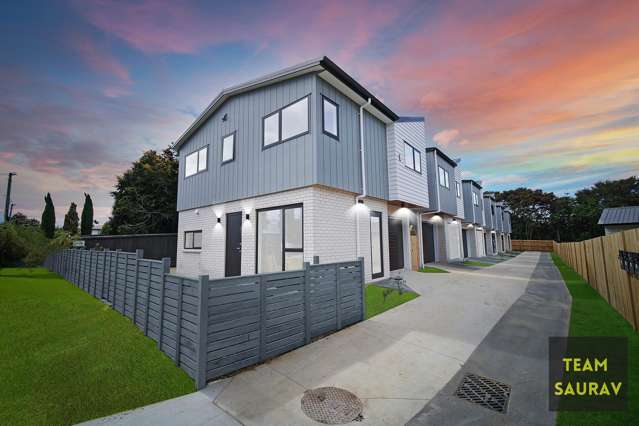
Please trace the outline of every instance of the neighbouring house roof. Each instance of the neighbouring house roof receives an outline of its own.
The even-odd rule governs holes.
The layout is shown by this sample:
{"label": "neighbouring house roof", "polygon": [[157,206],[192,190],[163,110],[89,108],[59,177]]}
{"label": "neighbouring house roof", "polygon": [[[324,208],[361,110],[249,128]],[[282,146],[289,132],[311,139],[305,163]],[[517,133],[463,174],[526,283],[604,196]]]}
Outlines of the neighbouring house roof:
{"label": "neighbouring house roof", "polygon": [[426,118],[422,117],[400,117],[395,121],[398,122],[424,122]]}
{"label": "neighbouring house roof", "polygon": [[462,182],[465,183],[470,183],[478,189],[481,190],[482,188],[482,187],[479,183],[474,180],[470,179],[463,179]]}
{"label": "neighbouring house roof", "polygon": [[598,222],[599,225],[610,225],[633,224],[639,224],[639,206],[625,206],[627,207],[605,208],[602,213]]}
{"label": "neighbouring house roof", "polygon": [[426,152],[435,152],[442,158],[446,161],[453,167],[457,167],[457,162],[444,153],[443,151],[436,147],[428,147],[427,149],[426,147]]}
{"label": "neighbouring house roof", "polygon": [[327,57],[323,56],[278,71],[241,84],[224,89],[219,93],[204,111],[179,138],[173,146],[177,151],[207,120],[228,98],[249,91],[283,81],[309,73],[327,71],[359,96],[365,100],[371,98],[371,105],[392,121],[396,121],[400,117]]}

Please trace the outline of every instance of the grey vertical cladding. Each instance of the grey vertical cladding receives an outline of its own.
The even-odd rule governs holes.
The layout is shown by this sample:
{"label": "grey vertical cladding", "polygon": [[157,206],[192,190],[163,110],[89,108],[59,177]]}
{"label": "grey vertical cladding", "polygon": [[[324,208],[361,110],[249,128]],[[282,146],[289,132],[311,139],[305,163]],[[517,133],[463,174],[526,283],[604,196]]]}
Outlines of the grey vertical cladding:
{"label": "grey vertical cladding", "polygon": [[[105,286],[115,290],[103,292],[106,302],[129,318],[145,335],[158,342],[158,348],[194,379],[198,388],[204,387],[206,381],[281,354],[306,344],[314,337],[337,330],[364,319],[364,260],[320,265],[306,265],[304,270],[210,280],[205,276],[194,279],[169,274],[170,258],[161,261],[138,258],[135,253],[115,252],[93,252],[69,249],[49,256],[45,262],[45,266],[80,287],[83,283],[78,277],[89,271],[105,274]],[[95,286],[87,281],[84,290],[90,293]],[[105,264],[116,265],[107,271]]]}
{"label": "grey vertical cladding", "polygon": [[484,215],[485,225],[488,229],[493,229],[494,227],[494,218],[492,214],[491,206],[494,202],[488,197],[484,197],[483,200]]}
{"label": "grey vertical cladding", "polygon": [[[362,190],[361,175],[359,114],[359,105],[344,95],[321,78],[317,77],[317,95],[315,99],[315,119],[317,123],[316,141],[317,145],[317,179],[313,182],[359,194]],[[381,121],[369,113],[364,111],[364,133],[367,189],[370,196],[388,200],[388,181],[387,142],[386,125]],[[322,122],[322,96],[326,97],[339,105],[339,141],[323,133]]]}
{"label": "grey vertical cladding", "polygon": [[[313,179],[313,119],[315,108],[313,89],[315,80],[315,75],[306,75],[234,96],[224,103],[213,115],[179,150],[178,210],[182,210],[309,185]],[[311,110],[311,132],[280,144],[263,149],[263,117],[309,94]],[[207,171],[184,178],[185,159],[188,154],[208,145]],[[222,137],[236,131],[235,150],[235,160],[222,165]]]}
{"label": "grey vertical cladding", "polygon": [[470,182],[462,182],[462,195],[464,199],[464,222],[473,223],[477,223],[476,216],[474,210],[475,207],[473,201],[472,193],[475,192],[473,186]]}
{"label": "grey vertical cladding", "polygon": [[[427,153],[428,162],[429,192],[430,195],[431,209],[436,210],[438,209],[445,213],[456,216],[458,210],[455,183],[455,168],[433,150]],[[439,166],[449,173],[449,184],[450,188],[446,188],[439,184]]]}
{"label": "grey vertical cladding", "polygon": [[474,213],[474,219],[476,224],[479,225],[483,225],[483,209],[482,204],[483,206],[483,201],[481,191],[473,186],[472,190],[476,195],[478,201],[478,205],[477,206],[473,205]]}
{"label": "grey vertical cladding", "polygon": [[433,151],[426,153],[428,182],[429,203],[431,210],[438,210],[439,208],[438,178],[438,170],[436,166],[436,153]]}

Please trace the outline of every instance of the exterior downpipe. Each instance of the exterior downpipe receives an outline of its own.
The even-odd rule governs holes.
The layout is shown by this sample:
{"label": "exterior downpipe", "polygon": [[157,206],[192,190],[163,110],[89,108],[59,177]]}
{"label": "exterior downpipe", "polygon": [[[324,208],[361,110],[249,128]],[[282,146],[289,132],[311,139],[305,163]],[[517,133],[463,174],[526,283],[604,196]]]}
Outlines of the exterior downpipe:
{"label": "exterior downpipe", "polygon": [[356,209],[356,239],[357,237],[356,246],[356,257],[359,258],[361,253],[360,242],[360,213],[357,204],[361,200],[367,196],[366,181],[365,155],[364,144],[364,118],[363,113],[365,108],[372,103],[372,99],[368,98],[367,102],[360,106],[359,115],[360,139],[361,176],[362,182],[362,193],[355,197]]}

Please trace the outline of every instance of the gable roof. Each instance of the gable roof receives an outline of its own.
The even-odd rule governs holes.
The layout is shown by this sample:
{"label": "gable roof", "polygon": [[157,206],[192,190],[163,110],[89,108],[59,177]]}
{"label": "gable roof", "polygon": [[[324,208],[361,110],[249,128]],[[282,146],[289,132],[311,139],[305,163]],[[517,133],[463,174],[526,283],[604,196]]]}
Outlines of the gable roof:
{"label": "gable roof", "polygon": [[371,98],[371,105],[391,121],[395,121],[400,117],[326,56],[324,56],[295,65],[238,85],[223,89],[200,115],[178,139],[173,146],[177,151],[208,119],[226,100],[233,96],[283,81],[309,73],[327,71],[356,94],[365,100]]}
{"label": "gable roof", "polygon": [[625,206],[627,207],[607,208],[604,209],[599,219],[598,224],[602,225],[621,224],[639,224],[639,206]]}

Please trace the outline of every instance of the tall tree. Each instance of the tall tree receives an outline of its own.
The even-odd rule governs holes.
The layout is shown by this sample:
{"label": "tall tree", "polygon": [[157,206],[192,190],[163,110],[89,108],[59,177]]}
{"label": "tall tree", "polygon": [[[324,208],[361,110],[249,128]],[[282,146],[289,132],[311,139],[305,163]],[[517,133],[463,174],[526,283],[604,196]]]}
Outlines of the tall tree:
{"label": "tall tree", "polygon": [[63,229],[73,235],[77,234],[78,230],[79,219],[77,211],[77,205],[73,202],[71,202],[69,209],[64,219]]}
{"label": "tall tree", "polygon": [[90,235],[93,227],[93,216],[94,216],[92,199],[89,194],[85,193],[85,200],[82,212],[81,231],[81,235]]}
{"label": "tall tree", "polygon": [[47,193],[45,197],[45,207],[41,219],[41,227],[46,237],[50,239],[53,238],[55,231],[55,224],[56,220],[55,215],[55,210],[53,202],[50,193]]}
{"label": "tall tree", "polygon": [[176,209],[178,172],[178,162],[173,150],[169,148],[160,153],[153,150],[146,151],[123,175],[117,178],[116,190],[112,194],[115,200],[112,211],[112,215],[102,229],[103,234],[135,234],[173,232],[177,232],[177,213]]}

